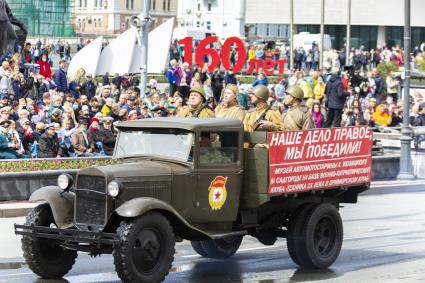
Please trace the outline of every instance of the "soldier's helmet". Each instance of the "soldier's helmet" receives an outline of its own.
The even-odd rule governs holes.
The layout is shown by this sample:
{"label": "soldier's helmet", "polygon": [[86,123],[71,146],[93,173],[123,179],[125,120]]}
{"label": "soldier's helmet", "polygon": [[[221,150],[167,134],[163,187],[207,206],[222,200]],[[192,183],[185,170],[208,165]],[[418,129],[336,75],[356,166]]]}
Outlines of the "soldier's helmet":
{"label": "soldier's helmet", "polygon": [[298,86],[291,86],[284,92],[287,94],[291,95],[291,96],[300,100],[303,100],[304,96],[304,93],[302,89]]}
{"label": "soldier's helmet", "polygon": [[191,88],[189,93],[191,92],[195,92],[200,94],[200,96],[201,94],[204,100],[206,99],[206,95],[203,87],[201,86],[195,86]]}
{"label": "soldier's helmet", "polygon": [[252,92],[256,97],[265,100],[263,101],[267,101],[269,97],[270,91],[269,93],[269,89],[266,86],[262,85],[257,85],[252,91]]}

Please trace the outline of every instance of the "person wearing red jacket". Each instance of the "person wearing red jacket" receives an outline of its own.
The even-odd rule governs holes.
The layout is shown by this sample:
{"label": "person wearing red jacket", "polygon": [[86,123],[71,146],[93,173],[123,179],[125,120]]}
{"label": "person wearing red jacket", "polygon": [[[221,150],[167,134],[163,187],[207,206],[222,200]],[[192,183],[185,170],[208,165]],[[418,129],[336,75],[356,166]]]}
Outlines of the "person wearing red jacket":
{"label": "person wearing red jacket", "polygon": [[52,79],[52,73],[50,63],[49,65],[47,54],[43,53],[41,57],[42,58],[37,61],[37,65],[38,63],[40,67],[40,75],[47,79]]}

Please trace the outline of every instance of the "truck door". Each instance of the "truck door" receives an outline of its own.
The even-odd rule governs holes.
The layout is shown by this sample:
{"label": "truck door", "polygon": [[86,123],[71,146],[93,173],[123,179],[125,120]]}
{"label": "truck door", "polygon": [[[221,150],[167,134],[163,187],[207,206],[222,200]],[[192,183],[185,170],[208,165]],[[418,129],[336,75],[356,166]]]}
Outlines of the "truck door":
{"label": "truck door", "polygon": [[194,222],[199,221],[203,223],[208,222],[228,222],[236,220],[237,213],[239,205],[243,173],[242,166],[242,153],[241,149],[242,143],[242,132],[236,131],[219,131],[221,132],[202,131],[198,138],[196,168],[196,179],[197,179],[195,200],[197,207]]}

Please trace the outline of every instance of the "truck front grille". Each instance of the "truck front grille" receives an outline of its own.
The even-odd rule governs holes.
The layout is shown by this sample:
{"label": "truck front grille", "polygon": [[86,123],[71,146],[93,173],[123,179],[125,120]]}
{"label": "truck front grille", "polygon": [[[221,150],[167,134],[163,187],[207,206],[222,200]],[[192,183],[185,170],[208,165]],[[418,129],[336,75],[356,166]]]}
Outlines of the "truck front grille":
{"label": "truck front grille", "polygon": [[99,225],[105,225],[105,214],[107,201],[106,190],[106,182],[104,177],[98,176],[79,175],[77,179],[76,194],[76,206],[75,219],[76,223],[84,224]]}

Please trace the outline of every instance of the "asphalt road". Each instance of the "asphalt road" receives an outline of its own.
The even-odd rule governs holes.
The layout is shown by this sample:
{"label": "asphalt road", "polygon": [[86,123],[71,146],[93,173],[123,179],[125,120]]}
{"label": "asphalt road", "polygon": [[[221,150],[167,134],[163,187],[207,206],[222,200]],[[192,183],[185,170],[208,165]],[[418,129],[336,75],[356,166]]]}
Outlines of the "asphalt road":
{"label": "asphalt road", "polygon": [[[361,197],[356,205],[346,205],[341,211],[344,224],[344,242],[342,251],[338,259],[330,269],[317,272],[299,269],[289,258],[284,239],[278,241],[275,246],[263,246],[250,237],[246,237],[238,253],[230,259],[221,261],[200,258],[191,248],[189,242],[177,243],[175,262],[165,282],[259,282],[263,283],[280,282],[309,282],[313,281],[342,282],[425,282],[425,184],[394,186],[394,182],[385,186],[373,189]],[[114,271],[111,255],[91,258],[84,254],[80,254],[74,267],[64,280],[39,280],[22,262],[19,239],[13,235],[12,222],[23,222],[24,218],[2,218],[0,222],[0,282],[120,282]]]}

